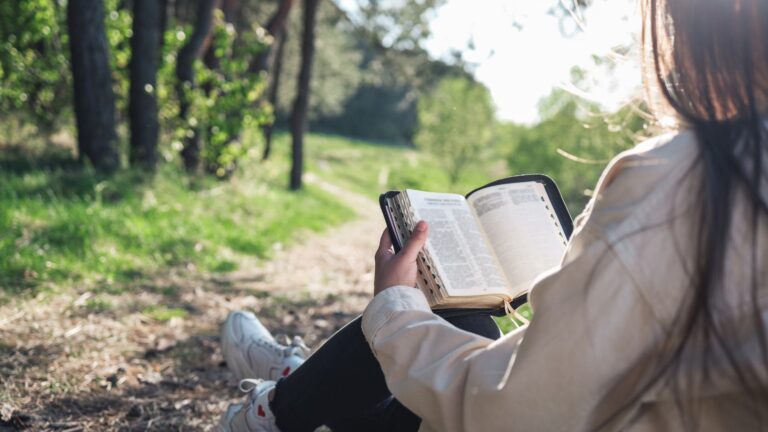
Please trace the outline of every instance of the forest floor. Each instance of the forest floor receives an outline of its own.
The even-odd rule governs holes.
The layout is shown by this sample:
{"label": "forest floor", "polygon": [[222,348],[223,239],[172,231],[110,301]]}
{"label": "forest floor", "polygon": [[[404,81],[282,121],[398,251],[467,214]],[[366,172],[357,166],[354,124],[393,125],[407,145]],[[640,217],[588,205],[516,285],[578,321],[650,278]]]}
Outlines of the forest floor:
{"label": "forest floor", "polygon": [[45,294],[0,306],[0,431],[23,429],[67,431],[138,430],[210,430],[228,405],[243,398],[225,364],[219,348],[219,327],[229,311],[240,309],[252,310],[277,335],[301,335],[310,347],[317,348],[327,337],[361,312],[371,296],[373,275],[373,253],[383,224],[375,201],[311,177],[310,181],[340,198],[358,213],[357,219],[320,234],[308,233],[291,247],[277,252],[271,260],[256,262],[227,274],[194,273],[183,269],[171,269],[142,282],[125,293],[106,297],[84,290]]}

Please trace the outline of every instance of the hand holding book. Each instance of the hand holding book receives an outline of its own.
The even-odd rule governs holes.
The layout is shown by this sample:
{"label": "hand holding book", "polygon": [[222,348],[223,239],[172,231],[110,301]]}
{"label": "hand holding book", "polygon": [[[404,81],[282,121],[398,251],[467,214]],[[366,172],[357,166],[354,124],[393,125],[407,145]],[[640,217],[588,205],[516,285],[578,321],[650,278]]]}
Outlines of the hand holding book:
{"label": "hand holding book", "polygon": [[417,258],[427,240],[428,228],[426,221],[421,221],[415,226],[413,234],[403,249],[395,254],[389,232],[385,229],[381,236],[380,243],[375,258],[374,296],[388,287],[402,285],[416,287],[417,283]]}
{"label": "hand holding book", "polygon": [[417,269],[416,284],[424,293],[433,309],[468,308],[509,309],[525,302],[533,281],[538,274],[558,264],[565,250],[572,228],[570,216],[554,182],[544,175],[523,175],[500,180],[475,190],[465,197],[461,195],[410,190],[388,192],[379,198],[387,224],[389,235],[396,251],[400,250],[412,236],[417,223],[426,220],[430,227],[430,234],[416,261]]}

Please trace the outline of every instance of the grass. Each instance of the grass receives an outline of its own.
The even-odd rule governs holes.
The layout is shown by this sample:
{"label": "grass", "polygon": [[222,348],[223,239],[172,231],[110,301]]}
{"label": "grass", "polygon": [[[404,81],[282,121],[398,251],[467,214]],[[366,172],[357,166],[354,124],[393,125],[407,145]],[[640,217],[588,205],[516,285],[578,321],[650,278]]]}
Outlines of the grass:
{"label": "grass", "polygon": [[[307,151],[308,169],[322,178],[372,198],[377,198],[380,193],[389,190],[410,188],[434,191],[453,192],[464,194],[495,179],[509,175],[506,162],[501,160],[470,166],[456,184],[451,184],[445,170],[441,166],[440,162],[430,155],[419,151],[411,147],[381,144],[329,135],[311,134],[307,141]],[[275,144],[277,148],[288,148],[289,136],[282,134],[277,136]]]}
{"label": "grass", "polygon": [[173,318],[183,318],[187,317],[188,313],[185,309],[179,308],[169,308],[165,306],[152,306],[143,310],[142,313],[155,320],[161,322],[165,322],[169,321]]}
{"label": "grass", "polygon": [[[163,165],[155,175],[126,170],[108,178],[73,164],[68,156],[49,154],[29,156],[11,152],[0,153],[0,289],[0,302],[17,294],[84,284],[98,292],[117,293],[137,284],[143,278],[171,268],[185,268],[208,272],[228,272],[236,270],[249,258],[268,259],[275,245],[292,241],[303,230],[319,231],[352,218],[354,213],[332,196],[311,185],[299,193],[286,191],[290,135],[279,132],[275,137],[273,157],[265,163],[252,159],[244,161],[239,172],[229,182],[206,179],[192,181],[172,163]],[[510,174],[504,161],[469,167],[458,183],[452,185],[437,159],[409,147],[386,145],[322,134],[309,134],[306,140],[307,170],[325,180],[374,199],[384,190],[409,188],[464,193],[493,180]],[[144,311],[158,321],[166,321],[184,310],[162,308]],[[95,311],[109,310],[112,304],[93,299],[86,307]],[[515,326],[508,318],[498,321],[505,333]]]}
{"label": "grass", "polygon": [[105,299],[101,298],[93,298],[87,300],[84,305],[85,309],[92,313],[102,313],[111,310],[113,306],[111,302]]}
{"label": "grass", "polygon": [[294,193],[286,191],[284,163],[262,164],[251,162],[233,180],[222,182],[212,179],[192,181],[173,164],[164,164],[155,175],[128,170],[106,177],[75,165],[67,155],[30,155],[4,150],[0,155],[0,301],[21,293],[33,294],[39,290],[84,284],[98,291],[117,292],[145,276],[174,267],[211,272],[235,271],[244,260],[269,258],[275,244],[289,242],[304,230],[319,231],[352,218],[354,213],[332,196],[310,185],[301,192]]}
{"label": "grass", "polygon": [[[255,157],[243,161],[240,170],[231,180],[223,181],[207,178],[190,178],[173,163],[163,164],[154,175],[134,170],[124,170],[108,177],[77,165],[68,152],[18,148],[4,149],[0,156],[0,303],[22,293],[32,295],[42,290],[55,290],[69,286],[85,286],[97,292],[118,293],[140,283],[142,279],[172,268],[183,268],[205,272],[232,272],[249,259],[269,259],[275,245],[291,242],[302,230],[319,231],[353,218],[355,214],[336,198],[309,183],[302,192],[288,192],[286,188],[290,135],[280,132],[275,139],[273,157],[264,164]],[[494,173],[486,167],[472,167],[458,184],[452,185],[436,160],[409,147],[385,145],[321,134],[308,134],[306,142],[307,170],[328,181],[375,199],[384,190],[406,188],[466,192],[493,179]],[[109,305],[93,304],[92,309],[107,309]]]}
{"label": "grass", "polygon": [[[509,333],[509,332],[514,330],[524,324],[521,320],[516,319],[509,316],[504,316],[500,317],[493,317],[503,334]],[[529,321],[533,315],[533,311],[528,303],[523,305],[516,310],[522,317]]]}

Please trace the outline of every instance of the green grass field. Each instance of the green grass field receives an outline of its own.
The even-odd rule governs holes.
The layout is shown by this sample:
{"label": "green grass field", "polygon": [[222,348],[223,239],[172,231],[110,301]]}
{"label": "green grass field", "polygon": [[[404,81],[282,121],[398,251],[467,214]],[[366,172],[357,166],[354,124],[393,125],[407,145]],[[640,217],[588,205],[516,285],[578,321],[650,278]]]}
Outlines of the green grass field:
{"label": "green grass field", "polygon": [[[247,260],[268,258],[275,245],[288,243],[304,230],[319,231],[353,218],[355,214],[336,198],[309,184],[299,193],[286,191],[290,137],[286,134],[277,134],[273,159],[263,163],[256,157],[245,160],[237,174],[229,181],[206,179],[192,181],[172,163],[163,165],[155,176],[131,170],[124,170],[111,177],[105,177],[74,164],[69,155],[42,153],[31,154],[5,150],[0,156],[0,301],[6,301],[10,296],[77,285],[98,291],[118,292],[167,268],[194,269],[206,272],[223,272],[235,270]],[[486,167],[472,167],[458,185],[450,185],[447,177],[433,158],[407,147],[389,146],[319,134],[307,136],[307,170],[323,179],[374,199],[383,190],[404,187],[465,192],[492,179],[495,171]]]}
{"label": "green grass field", "polygon": [[274,245],[289,242],[300,232],[306,230],[318,231],[352,218],[354,213],[328,194],[311,185],[297,193],[287,192],[280,164],[262,164],[251,162],[232,180],[224,182],[211,179],[194,182],[172,165],[166,165],[154,176],[134,171],[122,171],[109,179],[65,161],[37,157],[32,161],[5,150],[0,157],[0,285],[0,301],[9,296],[84,284],[96,290],[118,291],[142,278],[172,267],[218,272],[235,270],[245,259],[269,257]]}
{"label": "green grass field", "polygon": [[[310,137],[308,149],[309,170],[330,181],[375,199],[383,190],[408,188],[447,192],[466,193],[495,179],[509,175],[505,160],[470,166],[457,183],[452,185],[445,171],[434,157],[410,147],[386,145],[328,135],[315,134]],[[277,145],[287,148],[289,136],[282,135],[277,138]]]}
{"label": "green grass field", "polygon": [[[0,304],[17,295],[32,295],[41,291],[56,291],[70,287],[85,287],[96,292],[117,293],[136,287],[142,280],[172,269],[181,271],[226,272],[235,270],[246,263],[269,258],[276,245],[289,243],[305,230],[320,231],[353,218],[355,214],[338,199],[309,183],[302,192],[288,192],[287,181],[290,135],[280,132],[275,138],[273,158],[263,163],[256,156],[246,159],[232,180],[198,179],[193,181],[172,163],[163,165],[154,176],[133,170],[124,170],[111,177],[105,177],[74,164],[70,157],[59,154],[24,154],[14,151],[0,152],[0,291]],[[465,193],[494,179],[508,175],[504,162],[470,167],[458,183],[451,185],[447,176],[433,157],[408,147],[386,145],[321,134],[308,134],[306,142],[307,170],[324,180],[374,199],[384,190],[408,188]],[[158,309],[147,312],[167,320],[168,310]],[[514,327],[507,318],[498,321],[506,332]],[[93,303],[90,307],[97,309],[110,306]]]}

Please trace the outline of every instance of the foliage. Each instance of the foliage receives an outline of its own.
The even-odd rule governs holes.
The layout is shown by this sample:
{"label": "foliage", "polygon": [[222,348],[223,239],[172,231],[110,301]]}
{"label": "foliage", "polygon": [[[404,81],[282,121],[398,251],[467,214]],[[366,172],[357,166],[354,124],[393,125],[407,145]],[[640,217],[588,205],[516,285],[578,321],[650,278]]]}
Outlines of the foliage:
{"label": "foliage", "polygon": [[638,107],[628,106],[615,113],[603,113],[595,104],[577,97],[563,90],[555,90],[540,103],[542,121],[530,127],[509,124],[500,126],[499,139],[508,150],[508,165],[514,173],[535,172],[547,174],[556,180],[572,212],[583,208],[604,167],[613,156],[633,145],[646,126]]}
{"label": "foliage", "polygon": [[423,95],[430,93],[439,82],[448,77],[472,79],[470,75],[461,64],[449,64],[439,60],[432,60],[424,49],[417,49],[409,51],[380,50],[369,45],[361,44],[361,50],[364,59],[361,66],[361,80],[356,90],[346,101],[340,114],[318,112],[312,123],[313,127],[339,134],[369,139],[393,142],[401,144],[412,143],[417,123],[417,100]]}
{"label": "foliage", "polygon": [[366,31],[375,44],[396,50],[412,50],[421,46],[423,41],[427,40],[430,35],[429,23],[430,13],[445,3],[445,0],[400,1],[386,0],[358,0],[359,12],[359,23]]}
{"label": "foliage", "polygon": [[[358,43],[348,24],[332,2],[324,2],[319,3],[316,26],[316,48],[312,76],[309,115],[311,120],[321,116],[337,115],[341,113],[347,100],[355,91],[363,78],[364,73],[361,69],[362,52],[358,48]],[[286,43],[278,96],[278,107],[284,118],[288,117],[295,99],[298,76],[300,67],[302,22],[300,10],[294,10],[287,24],[286,32],[288,39]]]}
{"label": "foliage", "polygon": [[259,52],[264,49],[268,41],[265,31],[245,32],[238,35],[234,27],[224,21],[222,12],[218,9],[215,14],[212,41],[212,47],[215,59],[215,67],[206,66],[201,62],[195,62],[195,69],[197,86],[187,93],[191,99],[191,114],[188,120],[189,128],[200,128],[205,143],[202,154],[206,171],[212,173],[221,178],[229,176],[234,170],[239,159],[246,155],[250,147],[239,139],[244,129],[256,129],[272,120],[271,107],[259,99],[266,88],[266,81],[263,76],[248,72],[249,61]]}
{"label": "foliage", "polygon": [[[506,334],[522,326],[525,323],[516,318],[511,317],[507,315],[508,316],[496,317],[492,317],[501,330],[502,334]],[[533,315],[533,311],[528,302],[515,311],[526,320],[530,321]]]}
{"label": "foliage", "polygon": [[[419,45],[419,37],[426,35],[428,14],[441,2],[432,0],[425,2],[406,2],[400,9],[387,2],[364,2],[361,14],[351,19],[333,2],[320,2],[317,26],[318,37],[309,113],[312,126],[323,130],[381,140],[411,142],[416,122],[416,100],[447,74],[461,75],[460,67],[433,61]],[[0,2],[0,112],[12,114],[29,127],[16,128],[46,134],[72,125],[72,86],[68,60],[69,53],[64,2],[60,0],[26,0],[22,2]],[[248,93],[229,91],[224,101],[217,95],[200,94],[191,97],[199,100],[200,114],[193,120],[205,135],[215,126],[228,132],[216,134],[208,156],[214,171],[228,172],[233,159],[247,151],[237,139],[239,129],[257,126],[272,115],[265,106],[243,104]],[[177,52],[187,37],[195,9],[193,2],[174,2],[163,44],[163,53],[159,64],[157,92],[162,135],[159,149],[165,160],[175,157],[182,139],[191,127],[179,123],[174,70]],[[132,34],[132,13],[128,3],[117,0],[105,0],[105,26],[109,48],[118,124],[126,124],[129,83],[130,41]],[[262,47],[265,42],[258,37],[258,24],[265,23],[276,5],[275,1],[241,1],[241,11],[236,20],[236,45],[232,50],[234,62],[248,61],[250,50]],[[281,122],[287,118],[294,100],[300,57],[301,16],[299,8],[291,13],[288,25],[288,42],[276,111]],[[241,126],[214,118],[219,124],[208,127],[203,120],[210,98],[219,103],[260,110]],[[248,77],[238,73],[210,78],[211,86],[219,85],[218,79],[245,88],[250,80],[256,80],[254,86],[260,94],[263,77]],[[400,26],[388,27],[387,20],[400,22]],[[118,133],[124,135],[127,129],[119,126]],[[223,43],[228,43],[226,38],[218,38]]]}
{"label": "foliage", "polygon": [[120,7],[120,0],[106,0],[105,5],[105,30],[109,49],[113,88],[115,99],[115,106],[119,122],[125,122],[128,118],[128,106],[130,82],[129,76],[131,53],[130,41],[133,32],[132,28],[133,18],[130,8]]}
{"label": "foliage", "polygon": [[462,78],[450,78],[442,81],[431,94],[420,99],[418,105],[418,113],[419,125],[415,141],[416,146],[433,154],[442,161],[452,183],[457,181],[468,164],[483,160],[489,150],[493,137],[493,129],[495,121],[494,107],[488,90],[480,84]]}
{"label": "foliage", "polygon": [[[311,129],[355,137],[401,143],[411,143],[416,125],[416,101],[420,95],[428,93],[445,76],[468,76],[461,66],[431,59],[417,37],[427,35],[429,14],[442,2],[430,0],[426,2],[390,2],[360,3],[364,10],[350,16],[333,2],[321,2],[318,11],[316,55],[312,78],[309,116]],[[276,110],[279,125],[289,117],[294,99],[300,59],[301,14],[296,11],[291,15],[287,30],[288,36]],[[390,28],[384,23],[394,20],[400,24]]]}
{"label": "foliage", "polygon": [[172,164],[162,165],[155,176],[149,178],[142,172],[126,170],[108,178],[78,166],[70,156],[42,154],[28,155],[5,148],[0,157],[0,295],[36,291],[50,287],[75,284],[109,292],[122,290],[126,285],[137,286],[143,278],[172,267],[212,272],[233,270],[249,259],[269,257],[275,244],[289,242],[304,230],[318,231],[351,218],[353,213],[331,196],[311,186],[298,194],[285,191],[283,175],[287,161],[256,169],[243,169],[238,181],[224,183],[205,178],[194,184],[189,184],[184,173]]}
{"label": "foliage", "polygon": [[[199,86],[189,95],[193,109],[187,125],[178,120],[178,99],[174,90],[176,83],[175,70],[176,56],[188,34],[182,25],[164,33],[162,60],[159,67],[157,92],[160,120],[166,144],[159,149],[165,160],[173,159],[184,134],[189,133],[190,126],[199,127],[206,142],[203,157],[209,171],[223,177],[232,172],[238,159],[245,155],[249,149],[238,139],[244,129],[258,127],[271,119],[271,108],[258,102],[265,85],[265,77],[247,73],[247,64],[254,54],[263,49],[266,43],[264,33],[250,29],[238,35],[217,15],[213,41],[219,62],[218,70],[213,71],[201,66],[195,71]],[[65,8],[56,0],[32,0],[20,2],[0,2],[0,113],[14,113],[23,123],[35,125],[30,129],[45,133],[51,133],[72,122],[72,90]],[[120,0],[107,0],[105,23],[118,119],[122,123],[127,122],[129,79],[129,65],[131,57],[132,15],[130,9],[122,6]]]}
{"label": "foliage", "polygon": [[405,94],[405,101],[414,101],[418,97],[430,92],[438,82],[447,77],[462,77],[472,79],[459,55],[448,64],[439,60],[432,60],[423,44],[430,36],[429,24],[435,10],[446,2],[443,0],[428,0],[403,2],[398,0],[357,0],[360,12],[351,19],[357,26],[358,37],[365,42],[369,53],[365,66],[370,80],[367,84],[401,87],[409,89]]}
{"label": "foliage", "polygon": [[23,121],[35,124],[39,132],[48,133],[55,131],[61,124],[62,118],[67,118],[71,111],[69,107],[71,99],[71,78],[69,74],[68,49],[68,41],[64,7],[51,0],[0,1],[0,111],[4,116],[12,115]]}
{"label": "foliage", "polygon": [[161,136],[159,140],[159,151],[165,161],[170,161],[174,159],[181,148],[181,139],[186,132],[186,126],[179,117],[180,105],[176,89],[177,81],[176,72],[177,56],[187,37],[187,33],[182,26],[175,26],[163,34],[163,40],[161,54],[161,60],[158,64],[157,79],[157,91],[158,114],[161,131]]}
{"label": "foliage", "polygon": [[169,308],[163,305],[157,306],[151,306],[143,310],[144,314],[153,319],[160,322],[165,322],[169,321],[174,318],[185,318],[188,314],[187,310],[180,308]]}

